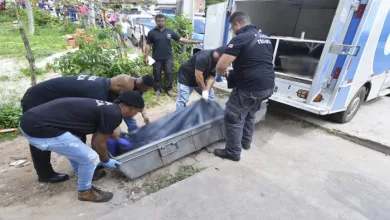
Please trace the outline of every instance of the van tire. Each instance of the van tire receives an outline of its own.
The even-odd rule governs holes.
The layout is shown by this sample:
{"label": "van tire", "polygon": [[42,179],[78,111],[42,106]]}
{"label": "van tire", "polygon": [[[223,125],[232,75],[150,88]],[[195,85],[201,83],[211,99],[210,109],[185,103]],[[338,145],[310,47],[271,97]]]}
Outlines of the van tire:
{"label": "van tire", "polygon": [[364,86],[358,90],[358,91],[349,104],[346,111],[340,112],[330,115],[331,116],[330,119],[335,122],[340,123],[346,123],[352,120],[353,117],[355,116],[361,105],[364,101],[367,94],[367,88]]}

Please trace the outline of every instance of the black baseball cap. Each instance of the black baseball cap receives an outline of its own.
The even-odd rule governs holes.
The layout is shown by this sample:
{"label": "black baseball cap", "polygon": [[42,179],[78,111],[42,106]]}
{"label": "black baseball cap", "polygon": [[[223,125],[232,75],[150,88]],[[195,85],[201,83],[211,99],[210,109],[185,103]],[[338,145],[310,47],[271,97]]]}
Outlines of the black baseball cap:
{"label": "black baseball cap", "polygon": [[134,107],[139,109],[143,109],[145,105],[144,102],[144,100],[140,92],[136,91],[127,91],[118,96],[118,101],[119,99],[120,103],[124,103],[126,105],[130,107]]}

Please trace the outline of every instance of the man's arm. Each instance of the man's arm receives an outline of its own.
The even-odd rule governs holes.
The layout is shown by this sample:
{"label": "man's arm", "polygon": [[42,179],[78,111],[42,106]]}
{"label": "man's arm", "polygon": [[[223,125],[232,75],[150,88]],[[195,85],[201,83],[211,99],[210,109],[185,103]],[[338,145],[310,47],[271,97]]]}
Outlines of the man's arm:
{"label": "man's arm", "polygon": [[172,37],[173,40],[178,41],[185,44],[199,44],[202,42],[198,41],[192,40],[180,37],[176,32],[172,31],[171,33]]}
{"label": "man's arm", "polygon": [[146,111],[144,110],[146,109],[142,109],[141,114],[144,120],[145,124],[149,124],[150,122],[149,116],[148,118]]}
{"label": "man's arm", "polygon": [[206,84],[206,90],[209,91],[212,87],[215,81],[215,77],[213,76],[211,76],[207,79]]}
{"label": "man's arm", "polygon": [[150,46],[150,44],[146,44],[145,49],[145,62],[144,60],[146,66],[147,64],[148,66],[149,60]]}
{"label": "man's arm", "polygon": [[180,38],[179,41],[180,42],[186,44],[200,44],[201,42],[196,40],[192,40],[184,38]]}
{"label": "man's arm", "polygon": [[223,54],[221,58],[219,60],[216,66],[216,73],[219,75],[221,75],[226,72],[227,69],[232,63],[236,58],[236,56],[231,55],[227,54]]}
{"label": "man's arm", "polygon": [[198,84],[202,91],[205,91],[206,89],[206,87],[204,81],[203,72],[197,69],[195,71],[195,76],[197,84]]}
{"label": "man's arm", "polygon": [[93,148],[98,153],[101,162],[106,163],[110,160],[107,151],[107,141],[110,137],[112,135],[107,134],[103,134],[98,132],[99,133],[94,134],[92,139],[92,143],[91,144]]}
{"label": "man's arm", "polygon": [[151,44],[152,46],[153,42],[151,31],[149,31],[147,37],[147,41],[145,47],[145,65],[148,65],[149,59],[148,59],[150,52]]}

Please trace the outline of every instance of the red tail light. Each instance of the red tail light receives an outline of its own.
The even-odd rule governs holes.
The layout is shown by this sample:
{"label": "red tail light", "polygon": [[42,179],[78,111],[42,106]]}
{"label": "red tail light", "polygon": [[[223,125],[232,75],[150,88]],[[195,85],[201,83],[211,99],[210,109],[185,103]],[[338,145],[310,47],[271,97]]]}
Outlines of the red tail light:
{"label": "red tail light", "polygon": [[[309,92],[310,91],[300,89],[300,90],[297,91],[297,96],[304,99],[307,99]],[[323,100],[323,96],[320,94],[318,94],[314,99],[313,101],[315,102],[319,102]]]}

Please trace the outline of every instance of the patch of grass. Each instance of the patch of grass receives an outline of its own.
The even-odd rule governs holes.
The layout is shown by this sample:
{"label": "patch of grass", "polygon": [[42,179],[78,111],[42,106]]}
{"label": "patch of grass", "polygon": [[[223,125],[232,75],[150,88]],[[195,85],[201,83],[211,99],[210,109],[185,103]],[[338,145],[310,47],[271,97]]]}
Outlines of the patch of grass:
{"label": "patch of grass", "polygon": [[20,106],[16,106],[8,104],[0,106],[0,129],[17,128],[19,125],[19,120],[22,114],[22,110]]}
{"label": "patch of grass", "polygon": [[164,93],[163,94],[159,96],[155,96],[154,94],[154,90],[151,90],[143,94],[143,96],[145,103],[146,108],[150,108],[163,103],[167,103],[173,100],[176,100],[177,92],[175,88],[171,91],[173,92],[173,97],[170,97]]}
{"label": "patch of grass", "polygon": [[5,75],[1,76],[0,77],[0,81],[5,81],[9,80],[9,77]]}
{"label": "patch of grass", "polygon": [[[20,72],[22,72],[24,76],[29,76],[31,75],[30,68],[28,67],[24,68],[22,68],[21,67]],[[49,71],[46,69],[40,68],[36,68],[35,71],[36,71],[36,75],[41,75],[46,73]]]}
{"label": "patch of grass", "polygon": [[150,194],[155,192],[168,186],[192,176],[201,171],[202,171],[202,169],[194,168],[194,167],[190,165],[188,166],[184,166],[180,167],[178,171],[175,174],[163,177],[155,181],[151,182],[147,182],[143,184],[144,189],[147,194]]}
{"label": "patch of grass", "polygon": [[16,138],[22,134],[18,131],[14,132],[10,132],[2,134],[0,134],[0,142],[12,140]]}
{"label": "patch of grass", "polygon": [[[36,59],[43,58],[51,55],[57,52],[64,51],[66,48],[66,42],[63,37],[64,33],[61,32],[59,28],[45,27],[36,27],[37,32],[34,36],[29,36],[30,45],[33,53]],[[0,57],[4,57],[21,58],[26,56],[26,51],[21,37],[19,31],[19,29],[11,24],[5,23],[0,23]],[[28,32],[27,28],[24,29]]]}

